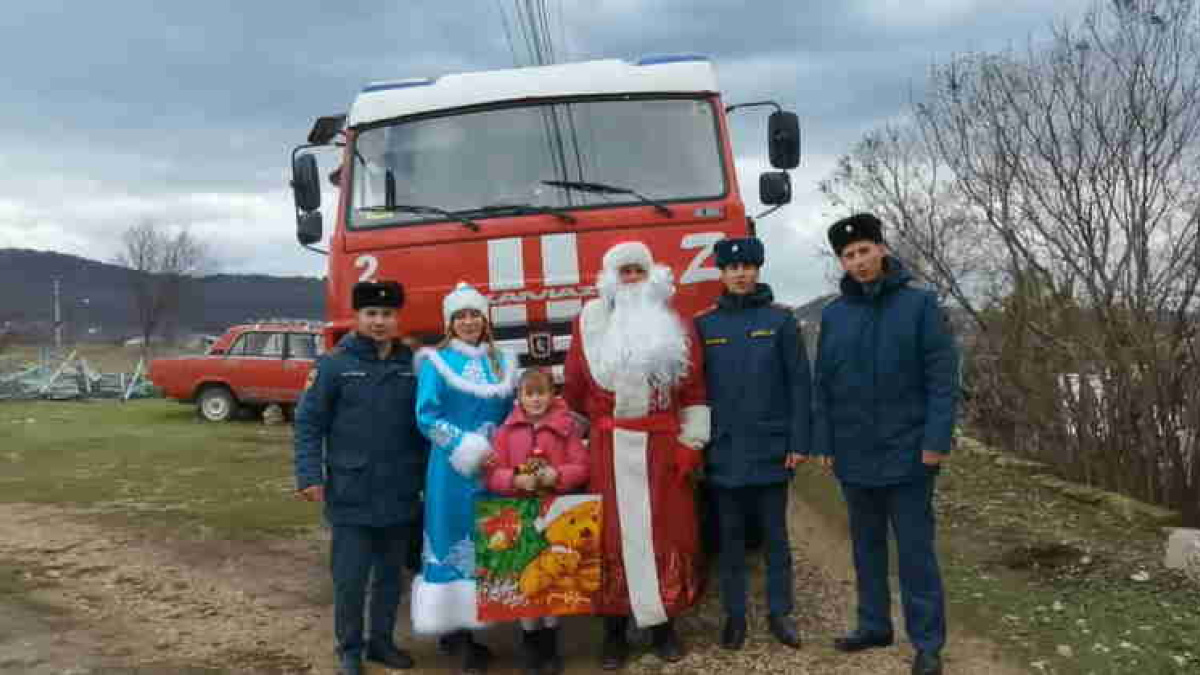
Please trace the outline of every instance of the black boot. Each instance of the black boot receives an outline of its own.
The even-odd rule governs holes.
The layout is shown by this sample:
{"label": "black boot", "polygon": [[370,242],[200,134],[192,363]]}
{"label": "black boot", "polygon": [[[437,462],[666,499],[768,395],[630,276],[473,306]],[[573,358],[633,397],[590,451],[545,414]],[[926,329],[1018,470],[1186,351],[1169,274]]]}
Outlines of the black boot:
{"label": "black boot", "polygon": [[627,627],[627,617],[605,617],[604,622],[604,629],[605,635],[601,655],[601,667],[605,670],[621,670],[626,664],[629,653],[629,646],[626,633]]}
{"label": "black boot", "polygon": [[799,649],[801,645],[801,640],[797,631],[793,620],[787,616],[773,614],[769,616],[769,629],[773,636],[782,644],[794,649]]}
{"label": "black boot", "polygon": [[835,639],[833,646],[837,651],[851,653],[873,648],[888,647],[893,644],[893,634],[872,634],[863,632],[858,629],[846,635]]}
{"label": "black boot", "polygon": [[744,645],[747,632],[746,618],[739,616],[727,615],[725,621],[721,634],[720,644],[723,649],[734,651],[740,650]]}
{"label": "black boot", "polygon": [[520,649],[523,671],[524,675],[541,675],[544,660],[542,640],[543,629],[526,630],[522,628]]}
{"label": "black boot", "polygon": [[943,671],[942,666],[942,661],[939,653],[930,651],[918,651],[914,659],[911,672],[915,675],[942,675]]}
{"label": "black boot", "polygon": [[355,654],[351,655],[339,655],[340,675],[364,675],[362,659],[360,654]]}
{"label": "black boot", "polygon": [[408,653],[398,648],[393,642],[386,640],[372,640],[368,642],[366,653],[366,660],[381,663],[391,669],[404,670],[413,668],[414,660]]}
{"label": "black boot", "polygon": [[458,653],[459,649],[464,642],[464,632],[460,631],[440,635],[437,639],[436,651],[438,655],[446,656]]}
{"label": "black boot", "polygon": [[564,670],[564,662],[559,649],[558,627],[543,628],[540,632],[541,637],[542,659],[541,675],[560,675]]}
{"label": "black boot", "polygon": [[653,638],[653,647],[657,656],[664,661],[670,663],[678,662],[684,658],[684,649],[671,621],[660,625],[654,626],[652,630]]}
{"label": "black boot", "polygon": [[466,631],[464,642],[461,646],[463,659],[461,675],[482,675],[487,672],[493,654],[486,646],[476,643],[470,633]]}

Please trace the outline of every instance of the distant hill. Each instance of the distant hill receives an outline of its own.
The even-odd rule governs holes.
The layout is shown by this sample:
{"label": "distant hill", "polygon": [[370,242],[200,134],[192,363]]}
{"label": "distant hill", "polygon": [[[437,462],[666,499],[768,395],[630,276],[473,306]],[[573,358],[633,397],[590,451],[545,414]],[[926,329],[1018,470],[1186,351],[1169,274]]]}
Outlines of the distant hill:
{"label": "distant hill", "polygon": [[[137,333],[126,268],[73,255],[21,249],[0,249],[0,326],[9,321],[44,332],[53,320],[53,278],[60,278],[63,314],[69,331],[81,337],[88,326],[97,327],[95,338],[115,339]],[[324,317],[324,280],[315,278],[217,274],[200,278],[193,288],[191,299],[185,303],[178,321],[177,332],[219,332],[229,325],[258,318],[320,319]]]}

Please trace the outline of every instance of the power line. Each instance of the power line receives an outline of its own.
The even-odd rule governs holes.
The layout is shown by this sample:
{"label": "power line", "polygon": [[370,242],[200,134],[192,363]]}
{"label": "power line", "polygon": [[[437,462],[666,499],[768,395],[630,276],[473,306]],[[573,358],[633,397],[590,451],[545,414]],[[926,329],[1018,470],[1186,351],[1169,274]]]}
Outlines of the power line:
{"label": "power line", "polygon": [[513,0],[514,22],[517,28],[517,33],[525,48],[526,53],[528,57],[527,62],[531,64],[535,64],[534,55],[526,23],[521,10],[521,6],[522,0]]}
{"label": "power line", "polygon": [[571,54],[567,44],[565,11],[564,6],[564,0],[557,0],[559,24],[559,43],[562,49],[564,57],[564,61],[570,61]]}
{"label": "power line", "polygon": [[496,0],[496,5],[501,17],[502,24],[509,49],[513,59],[513,65],[519,67],[522,65],[518,59],[507,14],[503,6],[503,0]]}

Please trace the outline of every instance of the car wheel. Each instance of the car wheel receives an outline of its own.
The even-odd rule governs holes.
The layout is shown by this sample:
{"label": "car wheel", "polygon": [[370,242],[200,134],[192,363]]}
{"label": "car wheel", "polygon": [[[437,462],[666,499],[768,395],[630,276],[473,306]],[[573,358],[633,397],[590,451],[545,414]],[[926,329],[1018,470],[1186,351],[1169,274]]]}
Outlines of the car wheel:
{"label": "car wheel", "polygon": [[209,422],[225,422],[233,419],[238,409],[238,405],[232,394],[228,389],[219,386],[206,388],[199,397],[198,410],[201,417]]}

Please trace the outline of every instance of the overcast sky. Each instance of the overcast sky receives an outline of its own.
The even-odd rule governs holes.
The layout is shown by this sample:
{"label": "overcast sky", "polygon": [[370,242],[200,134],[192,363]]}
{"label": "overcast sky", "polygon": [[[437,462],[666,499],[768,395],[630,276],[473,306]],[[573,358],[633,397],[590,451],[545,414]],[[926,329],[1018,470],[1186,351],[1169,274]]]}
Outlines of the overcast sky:
{"label": "overcast sky", "polygon": [[[306,136],[314,116],[345,111],[356,92],[369,81],[513,66],[498,6],[512,7],[513,0],[377,0],[264,2],[131,0],[6,2],[0,26],[0,246],[54,250],[112,261],[124,227],[142,219],[187,225],[211,244],[224,272],[321,275],[326,260],[295,245],[291,199],[286,189],[288,152]],[[649,53],[700,52],[714,59],[726,103],[772,97],[800,115],[804,136],[803,165],[794,173],[795,203],[759,224],[768,248],[767,277],[783,300],[799,303],[829,290],[823,261],[817,253],[831,215],[815,187],[863,132],[899,115],[931,65],[963,52],[1022,47],[1054,21],[1080,13],[1088,0],[555,0],[547,0],[562,60],[637,57]],[[766,169],[763,118],[752,113],[736,121],[734,139],[743,190],[753,200],[759,171]]]}

